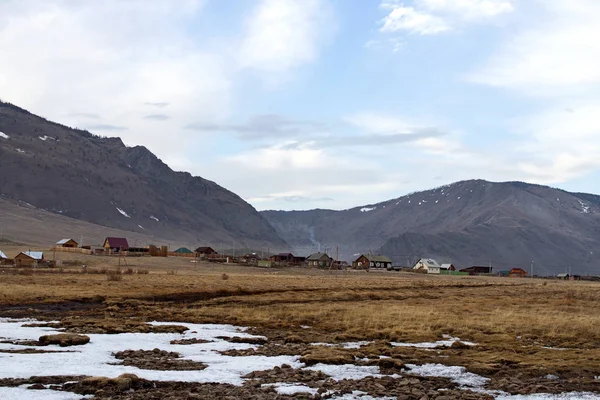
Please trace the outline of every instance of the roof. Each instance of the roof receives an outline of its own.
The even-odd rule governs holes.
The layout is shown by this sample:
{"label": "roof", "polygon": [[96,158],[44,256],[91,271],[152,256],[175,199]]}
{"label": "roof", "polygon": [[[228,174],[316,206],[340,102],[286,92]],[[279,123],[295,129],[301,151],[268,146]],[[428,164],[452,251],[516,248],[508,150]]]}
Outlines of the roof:
{"label": "roof", "polygon": [[279,253],[278,256],[283,257],[294,257],[292,253]]}
{"label": "roof", "polygon": [[176,253],[183,253],[187,254],[194,253],[191,250],[185,247],[181,247],[174,251]]}
{"label": "roof", "polygon": [[26,251],[21,253],[27,256],[36,260],[42,260],[43,258],[43,252],[35,251]]}
{"label": "roof", "polygon": [[450,269],[453,265],[450,263],[446,263],[444,264],[443,264],[439,267],[442,269]]}
{"label": "roof", "polygon": [[520,268],[514,268],[509,272],[522,272],[527,273],[524,269]]}
{"label": "roof", "polygon": [[105,244],[107,240],[110,248],[128,249],[129,247],[128,243],[126,238],[108,237],[105,240]]}
{"label": "roof", "polygon": [[75,240],[70,238],[66,238],[68,239],[63,239],[59,240],[56,244],[58,245],[62,245],[68,243],[70,241],[74,241],[75,243]]}
{"label": "roof", "polygon": [[501,270],[503,271],[498,271],[498,275],[509,275],[510,273],[510,271],[508,270]]}
{"label": "roof", "polygon": [[[389,257],[385,256],[377,255],[364,255],[365,258],[372,262],[378,262],[391,263],[392,261]],[[361,257],[363,256],[362,254]]]}
{"label": "roof", "polygon": [[324,258],[325,256],[328,260],[329,259],[331,258],[325,253],[318,252],[312,254],[308,257],[305,259],[308,261],[318,261]]}
{"label": "roof", "polygon": [[422,263],[428,268],[440,268],[440,265],[435,260],[431,259],[420,259],[415,265],[415,266],[420,263]]}
{"label": "roof", "polygon": [[567,277],[570,275],[567,273],[561,273],[557,274],[557,277]]}
{"label": "roof", "polygon": [[0,259],[7,259],[7,257],[1,250],[0,253]]}
{"label": "roof", "polygon": [[216,253],[216,251],[210,247],[205,246],[201,246],[196,249],[195,252],[212,252]]}

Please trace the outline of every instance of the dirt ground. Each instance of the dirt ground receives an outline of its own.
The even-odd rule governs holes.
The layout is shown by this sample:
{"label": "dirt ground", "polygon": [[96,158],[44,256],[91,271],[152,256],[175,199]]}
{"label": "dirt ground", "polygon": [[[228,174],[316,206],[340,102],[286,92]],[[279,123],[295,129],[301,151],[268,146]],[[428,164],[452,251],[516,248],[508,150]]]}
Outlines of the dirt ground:
{"label": "dirt ground", "polygon": [[[383,369],[401,369],[404,364],[436,363],[465,367],[469,371],[491,379],[487,388],[518,394],[582,391],[600,392],[600,323],[598,283],[506,278],[433,276],[393,272],[357,272],[286,269],[277,270],[203,263],[193,264],[186,259],[168,258],[127,258],[127,266],[121,266],[120,280],[112,280],[105,272],[118,268],[118,258],[56,253],[68,268],[30,271],[1,268],[0,316],[60,320],[59,326],[73,333],[147,332],[146,322],[151,320],[196,323],[224,323],[251,327],[251,333],[267,336],[268,342],[256,350],[238,352],[231,355],[301,355],[304,363],[378,365]],[[281,371],[268,371],[251,379],[241,388],[216,385],[149,383],[133,379],[134,392],[118,391],[118,383],[106,383],[100,388],[95,384],[80,382],[68,390],[103,398],[134,399],[140,398],[168,398],[165,393],[179,393],[180,398],[208,398],[217,393],[234,398],[285,398],[262,385],[274,379],[281,382]],[[365,379],[354,383],[354,390],[363,390],[374,396],[393,395],[399,398],[491,398],[486,394],[458,391],[447,379],[412,377],[413,385],[389,378]],[[411,347],[392,347],[389,342],[429,342],[443,340],[446,334],[478,345],[470,346],[460,344],[429,350]],[[339,343],[368,340],[368,345],[356,348],[314,346],[314,342]],[[125,360],[132,363],[153,363],[147,355],[132,353]],[[331,389],[350,390],[351,382],[330,383]],[[284,373],[298,380],[305,371],[291,370]],[[166,357],[160,365],[176,365],[179,361]],[[319,377],[305,378],[314,384]],[[0,386],[16,384],[0,381]],[[85,274],[80,264],[88,265]],[[382,361],[382,356],[394,361]]]}

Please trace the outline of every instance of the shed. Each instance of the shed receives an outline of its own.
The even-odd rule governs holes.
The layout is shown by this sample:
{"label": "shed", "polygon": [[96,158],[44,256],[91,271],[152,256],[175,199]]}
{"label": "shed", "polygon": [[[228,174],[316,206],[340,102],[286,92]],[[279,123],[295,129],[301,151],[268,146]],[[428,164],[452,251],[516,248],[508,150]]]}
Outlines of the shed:
{"label": "shed", "polygon": [[331,256],[330,258],[326,253],[317,252],[312,254],[308,257],[306,259],[307,262],[309,267],[326,267],[330,265],[332,260]]}
{"label": "shed", "polygon": [[555,276],[559,279],[565,280],[569,280],[570,276],[568,273],[560,273]]}
{"label": "shed", "polygon": [[423,270],[427,272],[429,274],[440,274],[441,268],[439,264],[435,260],[431,259],[427,259],[423,258],[425,259],[420,259],[413,267],[414,270]]}
{"label": "shed", "polygon": [[30,267],[37,266],[37,264],[44,261],[44,257],[43,252],[33,251],[24,251],[26,252],[21,252],[16,256],[14,260],[16,266],[23,267]]}
{"label": "shed", "polygon": [[510,270],[509,276],[512,277],[525,277],[528,275],[526,271],[521,268],[514,268]]}
{"label": "shed", "polygon": [[352,263],[352,267],[360,269],[365,268],[391,268],[392,264],[392,260],[387,256],[373,255],[366,255],[362,254]]}
{"label": "shed", "polygon": [[174,253],[183,254],[193,254],[193,252],[189,249],[185,247],[181,247],[174,251]]}
{"label": "shed", "polygon": [[503,271],[498,271],[497,275],[503,277],[509,277],[510,275],[510,270],[501,270]]}
{"label": "shed", "polygon": [[440,269],[443,271],[456,271],[456,269],[454,265],[450,263],[445,263],[440,266]]}
{"label": "shed", "polygon": [[492,267],[486,266],[472,266],[472,267],[461,269],[460,272],[464,272],[469,274],[470,275],[487,275],[492,273]]}
{"label": "shed", "polygon": [[0,265],[4,265],[12,263],[11,262],[5,254],[1,251],[0,252]]}
{"label": "shed", "polygon": [[78,241],[77,243],[74,239],[69,238],[65,239],[62,239],[56,243],[57,248],[58,247],[71,248],[77,248],[78,246]]}
{"label": "shed", "polygon": [[129,248],[128,242],[126,238],[108,237],[107,237],[104,242],[103,246],[107,251],[116,252],[127,251]]}

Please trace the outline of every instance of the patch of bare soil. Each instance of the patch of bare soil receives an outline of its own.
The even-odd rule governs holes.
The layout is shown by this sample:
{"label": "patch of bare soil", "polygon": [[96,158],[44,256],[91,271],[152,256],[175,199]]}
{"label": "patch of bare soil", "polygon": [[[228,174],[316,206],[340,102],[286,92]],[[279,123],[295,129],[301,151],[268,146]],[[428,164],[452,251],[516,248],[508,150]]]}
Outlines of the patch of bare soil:
{"label": "patch of bare soil", "polygon": [[267,344],[268,340],[264,338],[252,338],[236,337],[218,336],[215,338],[225,340],[232,343],[242,343],[247,344],[262,345]]}
{"label": "patch of bare soil", "polygon": [[295,369],[288,365],[286,363],[280,367],[276,367],[270,370],[252,372],[242,378],[247,379],[246,385],[254,386],[263,384],[284,382],[285,383],[293,383],[314,384],[319,381],[323,381],[329,377],[322,372],[309,370]]}
{"label": "patch of bare soil", "polygon": [[203,344],[212,342],[207,340],[196,338],[189,338],[191,339],[186,339],[174,340],[170,341],[170,344],[175,345],[184,345]]}
{"label": "patch of bare soil", "polygon": [[600,389],[600,382],[588,378],[582,377],[563,379],[558,376],[552,375],[548,375],[534,378],[524,376],[520,374],[514,374],[513,376],[502,378],[492,380],[488,388],[494,390],[501,390],[513,394],[526,395],[540,393],[549,393],[582,392],[598,392]]}
{"label": "patch of bare soil", "polygon": [[202,370],[206,368],[206,364],[189,360],[181,360],[179,353],[166,351],[158,349],[152,350],[131,350],[121,351],[112,355],[117,359],[122,360],[122,364],[128,366],[133,366],[141,369],[150,370],[176,370],[180,371],[185,370]]}

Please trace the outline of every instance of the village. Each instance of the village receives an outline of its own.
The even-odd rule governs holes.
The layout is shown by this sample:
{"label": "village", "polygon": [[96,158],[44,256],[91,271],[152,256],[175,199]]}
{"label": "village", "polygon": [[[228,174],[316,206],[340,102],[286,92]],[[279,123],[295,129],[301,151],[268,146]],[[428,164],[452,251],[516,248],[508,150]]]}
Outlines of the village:
{"label": "village", "polygon": [[[0,266],[20,268],[47,268],[62,267],[62,261],[56,259],[56,253],[75,253],[103,257],[117,257],[119,266],[126,266],[128,257],[177,257],[187,259],[195,265],[201,261],[220,264],[231,264],[264,268],[300,268],[330,270],[342,270],[400,272],[435,275],[470,276],[486,276],[516,278],[552,278],[562,280],[600,280],[600,277],[573,275],[567,272],[560,273],[553,276],[539,276],[528,273],[525,269],[517,267],[495,271],[491,265],[487,266],[476,265],[460,268],[452,263],[441,263],[431,258],[419,258],[413,265],[395,265],[390,257],[384,255],[364,254],[356,254],[353,262],[341,261],[325,252],[318,251],[306,256],[298,256],[288,252],[275,254],[251,252],[236,256],[235,250],[220,253],[210,246],[200,246],[193,250],[183,246],[171,251],[168,246],[147,245],[142,247],[130,246],[126,237],[106,237],[101,246],[84,245],[71,238],[65,238],[58,241],[46,252],[39,250],[29,250],[18,251],[13,257],[9,257],[0,248]],[[82,263],[82,268],[87,267]]]}

